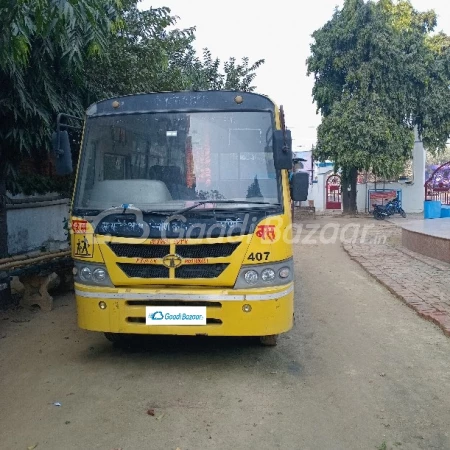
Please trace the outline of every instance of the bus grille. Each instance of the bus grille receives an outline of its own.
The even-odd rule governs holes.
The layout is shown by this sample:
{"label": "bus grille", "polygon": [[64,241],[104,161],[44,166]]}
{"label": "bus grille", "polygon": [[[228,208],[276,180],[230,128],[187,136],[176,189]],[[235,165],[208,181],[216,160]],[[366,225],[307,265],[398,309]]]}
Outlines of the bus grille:
{"label": "bus grille", "polygon": [[219,277],[229,264],[202,264],[200,265],[188,265],[179,267],[175,271],[175,278],[180,279],[205,278],[215,278]]}
{"label": "bus grille", "polygon": [[[177,245],[175,251],[179,255],[183,258],[212,258],[229,257],[241,243],[224,243],[222,244],[205,244],[183,245]],[[168,245],[135,244],[113,243],[108,243],[109,246],[116,256],[130,258],[163,258],[170,253],[170,246]]]}
{"label": "bus grille", "polygon": [[131,278],[169,278],[169,269],[161,265],[132,264],[124,263],[118,263],[118,265],[127,276]]}
{"label": "bus grille", "polygon": [[185,245],[177,245],[175,252],[183,258],[212,258],[227,257],[231,255],[236,249],[240,243],[225,243],[223,244],[207,244]]}
{"label": "bus grille", "polygon": [[129,244],[118,243],[110,243],[108,244],[112,251],[119,257],[138,258],[162,258],[170,253],[170,246],[168,245]]}

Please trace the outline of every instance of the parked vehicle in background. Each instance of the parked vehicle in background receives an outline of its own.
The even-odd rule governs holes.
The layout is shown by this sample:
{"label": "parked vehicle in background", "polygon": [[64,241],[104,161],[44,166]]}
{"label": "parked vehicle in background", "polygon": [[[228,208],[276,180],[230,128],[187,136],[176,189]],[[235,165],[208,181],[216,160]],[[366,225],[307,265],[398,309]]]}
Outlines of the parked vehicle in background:
{"label": "parked vehicle in background", "polygon": [[396,214],[400,214],[404,218],[406,218],[406,214],[402,207],[398,197],[388,202],[384,205],[380,205],[374,204],[373,207],[374,207],[373,214],[374,218],[378,220],[384,220],[385,218]]}

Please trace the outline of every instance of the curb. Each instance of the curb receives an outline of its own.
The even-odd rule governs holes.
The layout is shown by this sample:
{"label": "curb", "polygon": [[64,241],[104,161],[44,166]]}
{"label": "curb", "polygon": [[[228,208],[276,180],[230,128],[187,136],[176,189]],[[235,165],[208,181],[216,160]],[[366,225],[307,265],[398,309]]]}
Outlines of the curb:
{"label": "curb", "polygon": [[346,245],[342,245],[344,250],[352,260],[356,262],[369,274],[394,295],[405,303],[409,307],[415,311],[421,317],[436,324],[443,332],[448,337],[450,337],[450,315],[445,312],[439,310],[428,304],[408,290],[404,288],[395,281],[385,274],[365,258],[353,254],[352,248]]}

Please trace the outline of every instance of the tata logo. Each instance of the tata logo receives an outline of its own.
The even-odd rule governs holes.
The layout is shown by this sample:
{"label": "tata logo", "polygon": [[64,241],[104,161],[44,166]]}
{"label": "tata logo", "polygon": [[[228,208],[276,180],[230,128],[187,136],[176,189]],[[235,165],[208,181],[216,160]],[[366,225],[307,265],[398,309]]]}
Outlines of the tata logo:
{"label": "tata logo", "polygon": [[164,257],[162,261],[165,266],[169,268],[175,268],[179,267],[182,263],[182,257],[176,254],[169,254]]}

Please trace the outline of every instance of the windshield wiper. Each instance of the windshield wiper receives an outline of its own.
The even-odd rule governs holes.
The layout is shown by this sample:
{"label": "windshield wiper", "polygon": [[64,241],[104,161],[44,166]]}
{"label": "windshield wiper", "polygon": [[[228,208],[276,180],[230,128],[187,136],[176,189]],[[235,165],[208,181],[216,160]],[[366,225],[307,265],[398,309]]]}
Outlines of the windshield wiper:
{"label": "windshield wiper", "polygon": [[172,214],[171,212],[167,213],[169,212],[158,211],[144,210],[143,213],[149,215],[154,215],[167,217],[171,215]]}
{"label": "windshield wiper", "polygon": [[223,204],[250,204],[263,205],[280,206],[280,203],[262,202],[264,201],[258,202],[252,202],[232,200],[202,200],[193,205],[171,213],[166,217],[172,217],[177,215],[181,215],[200,206],[204,204],[210,203]]}
{"label": "windshield wiper", "polygon": [[96,209],[78,208],[74,208],[73,211],[72,210],[74,216],[84,217],[89,216],[95,216],[99,215],[102,211],[101,209]]}

